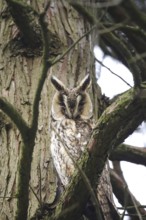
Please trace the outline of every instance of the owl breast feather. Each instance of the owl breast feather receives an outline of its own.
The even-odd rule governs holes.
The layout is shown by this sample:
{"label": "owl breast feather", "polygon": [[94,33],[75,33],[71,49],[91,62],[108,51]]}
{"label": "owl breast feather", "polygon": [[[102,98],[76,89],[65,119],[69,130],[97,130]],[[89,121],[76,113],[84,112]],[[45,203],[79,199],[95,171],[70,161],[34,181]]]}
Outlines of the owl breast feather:
{"label": "owl breast feather", "polygon": [[65,186],[69,183],[72,176],[76,168],[72,160],[72,157],[77,163],[80,158],[82,154],[87,147],[88,142],[90,138],[92,130],[91,126],[89,123],[82,120],[75,121],[70,119],[64,119],[61,121],[56,121],[52,122],[52,127],[53,125],[54,129],[52,129],[51,150],[53,160],[56,170],[61,181],[64,186]]}

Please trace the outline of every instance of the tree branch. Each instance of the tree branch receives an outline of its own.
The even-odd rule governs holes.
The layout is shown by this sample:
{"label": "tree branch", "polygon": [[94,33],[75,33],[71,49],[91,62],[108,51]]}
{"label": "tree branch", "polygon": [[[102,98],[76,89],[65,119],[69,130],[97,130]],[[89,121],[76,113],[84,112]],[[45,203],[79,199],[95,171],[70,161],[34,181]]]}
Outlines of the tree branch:
{"label": "tree branch", "polygon": [[123,144],[120,145],[115,149],[112,152],[109,158],[110,160],[115,161],[113,160],[122,161],[126,161],[134,163],[139,164],[146,166],[146,148],[144,147],[142,148],[134,146]]}
{"label": "tree branch", "polygon": [[27,124],[24,120],[19,112],[4,98],[0,98],[0,109],[11,119],[18,129],[19,130],[21,134],[23,139],[25,139],[29,128]]}

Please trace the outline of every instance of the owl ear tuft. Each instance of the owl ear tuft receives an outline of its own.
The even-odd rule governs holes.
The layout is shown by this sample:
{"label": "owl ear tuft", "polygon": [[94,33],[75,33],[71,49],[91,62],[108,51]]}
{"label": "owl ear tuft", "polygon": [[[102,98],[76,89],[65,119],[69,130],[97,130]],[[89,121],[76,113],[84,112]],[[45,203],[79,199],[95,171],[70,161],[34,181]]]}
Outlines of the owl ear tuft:
{"label": "owl ear tuft", "polygon": [[88,74],[81,82],[79,85],[79,89],[82,91],[85,91],[91,84],[90,75]]}
{"label": "owl ear tuft", "polygon": [[56,90],[60,91],[64,91],[65,90],[65,86],[57,77],[53,76],[51,76],[51,81]]}

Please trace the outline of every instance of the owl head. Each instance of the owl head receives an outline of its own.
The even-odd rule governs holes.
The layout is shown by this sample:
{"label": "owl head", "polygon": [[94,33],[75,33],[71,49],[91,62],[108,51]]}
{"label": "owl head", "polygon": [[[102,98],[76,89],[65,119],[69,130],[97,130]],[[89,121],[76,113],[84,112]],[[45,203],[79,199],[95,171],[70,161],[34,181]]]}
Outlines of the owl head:
{"label": "owl head", "polygon": [[51,77],[51,81],[56,90],[56,92],[53,98],[52,105],[51,114],[52,112],[52,117],[56,120],[62,120],[63,118],[74,119],[72,120],[81,119],[87,119],[91,118],[92,114],[92,103],[89,94],[87,93],[87,89],[90,85],[90,77],[88,74],[80,83],[78,86],[72,89],[67,88],[59,79],[54,76]]}

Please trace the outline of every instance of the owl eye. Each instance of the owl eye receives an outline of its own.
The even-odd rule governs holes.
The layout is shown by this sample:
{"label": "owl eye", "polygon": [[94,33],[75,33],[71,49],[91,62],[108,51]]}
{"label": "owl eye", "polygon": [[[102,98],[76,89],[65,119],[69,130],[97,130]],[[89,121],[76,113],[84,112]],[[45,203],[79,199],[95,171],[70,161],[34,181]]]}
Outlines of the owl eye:
{"label": "owl eye", "polygon": [[80,101],[80,105],[83,106],[85,103],[85,99],[83,97]]}
{"label": "owl eye", "polygon": [[64,99],[63,95],[60,93],[58,99],[58,104],[63,108],[65,108]]}

